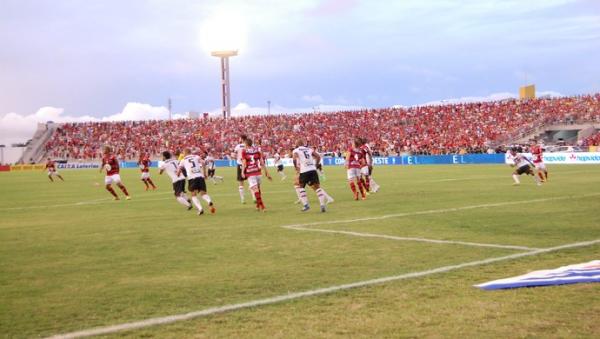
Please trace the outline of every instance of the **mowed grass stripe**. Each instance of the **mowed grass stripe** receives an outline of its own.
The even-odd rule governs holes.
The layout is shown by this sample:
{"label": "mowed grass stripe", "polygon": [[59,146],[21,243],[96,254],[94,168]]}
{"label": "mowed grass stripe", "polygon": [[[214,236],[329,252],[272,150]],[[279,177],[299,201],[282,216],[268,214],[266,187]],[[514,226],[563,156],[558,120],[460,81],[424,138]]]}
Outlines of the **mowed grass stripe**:
{"label": "mowed grass stripe", "polygon": [[243,303],[227,305],[181,314],[148,319],[140,321],[121,324],[55,335],[48,337],[50,339],[66,339],[77,338],[108,334],[159,325],[163,325],[221,313],[234,311],[242,309],[267,305],[308,297],[326,294],[344,290],[381,284],[399,280],[416,278],[434,274],[443,273],[464,268],[478,266],[535,255],[568,249],[591,246],[600,243],[600,239],[589,241],[569,244],[522,253],[447,266],[419,272],[415,272],[340,285],[300,292],[287,294]]}

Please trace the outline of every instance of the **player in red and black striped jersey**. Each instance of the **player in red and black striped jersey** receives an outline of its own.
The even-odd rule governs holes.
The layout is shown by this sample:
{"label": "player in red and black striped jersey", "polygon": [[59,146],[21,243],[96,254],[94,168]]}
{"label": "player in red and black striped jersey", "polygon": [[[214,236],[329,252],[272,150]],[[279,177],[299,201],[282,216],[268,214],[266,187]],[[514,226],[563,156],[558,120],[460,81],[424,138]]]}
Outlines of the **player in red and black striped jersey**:
{"label": "player in red and black striped jersey", "polygon": [[64,181],[63,177],[60,175],[56,169],[56,166],[54,161],[49,158],[48,157],[44,170],[48,169],[47,170],[47,173],[48,177],[51,182],[54,182],[53,178],[51,177],[56,176],[63,181]]}
{"label": "player in red and black striped jersey", "polygon": [[245,141],[245,147],[241,152],[241,158],[242,162],[241,169],[241,175],[242,179],[247,179],[250,188],[256,200],[256,207],[258,211],[265,211],[265,206],[262,200],[260,185],[261,183],[262,172],[264,171],[265,176],[270,180],[272,179],[268,172],[263,155],[259,148],[254,146],[251,139],[247,138]]}
{"label": "player in red and black striped jersey", "polygon": [[374,193],[378,191],[380,187],[374,180],[372,176],[373,168],[373,155],[370,147],[367,142],[366,138],[361,138],[361,142],[362,144],[360,148],[363,150],[365,158],[365,163],[361,169],[361,172],[363,184],[367,192],[372,192]]}
{"label": "player in red and black striped jersey", "polygon": [[[346,158],[347,178],[351,189],[354,195],[354,200],[359,200],[359,191],[364,201],[366,198],[366,190],[361,179],[361,168],[365,166],[366,162],[365,158],[365,154],[360,147],[362,145],[362,141],[360,138],[356,138],[353,142],[353,147],[349,149]],[[356,185],[358,185],[358,192],[356,186]]]}
{"label": "player in red and black striped jersey", "polygon": [[151,161],[150,160],[147,154],[141,154],[140,159],[139,159],[137,164],[139,165],[141,172],[141,179],[142,181],[145,185],[145,190],[148,191],[152,186],[152,190],[156,190],[156,188],[157,188],[153,182],[150,177],[149,169]]}
{"label": "player in red and black striped jersey", "polygon": [[119,173],[119,165],[118,161],[116,157],[109,146],[105,146],[103,152],[102,165],[99,172],[106,171],[105,182],[105,187],[107,191],[109,191],[114,198],[114,200],[119,200],[118,196],[112,187],[113,182],[118,186],[125,195],[127,200],[131,199],[126,188],[122,183]]}
{"label": "player in red and black striped jersey", "polygon": [[537,171],[537,174],[542,182],[546,182],[548,179],[548,171],[546,166],[543,160],[543,151],[541,146],[534,141],[531,145],[531,152],[533,160],[533,163]]}

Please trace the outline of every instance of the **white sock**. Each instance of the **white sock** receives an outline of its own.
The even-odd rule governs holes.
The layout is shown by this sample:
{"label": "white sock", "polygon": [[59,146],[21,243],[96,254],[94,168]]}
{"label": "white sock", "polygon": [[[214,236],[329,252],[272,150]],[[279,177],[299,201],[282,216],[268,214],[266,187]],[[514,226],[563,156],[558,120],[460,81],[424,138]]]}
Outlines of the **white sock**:
{"label": "white sock", "polygon": [[533,178],[537,185],[537,183],[540,183],[540,179],[539,179],[538,175],[535,175],[534,173]]}
{"label": "white sock", "polygon": [[279,171],[278,173],[281,177],[285,177],[285,175],[283,171]]}
{"label": "white sock", "polygon": [[213,177],[220,181],[223,181],[223,177],[221,176],[215,176]]}
{"label": "white sock", "polygon": [[372,179],[374,178],[370,177],[370,184],[371,188],[375,191],[376,191],[381,187]]}
{"label": "white sock", "polygon": [[209,205],[212,204],[212,201],[209,195],[208,194],[204,194],[203,196],[202,194],[202,199],[204,199]]}
{"label": "white sock", "polygon": [[303,205],[307,205],[308,203],[308,201],[306,191],[304,188],[300,187],[296,187],[296,190],[298,197]]}
{"label": "white sock", "polygon": [[203,209],[201,205],[200,202],[196,196],[193,196],[191,199],[193,203],[200,213]]}
{"label": "white sock", "polygon": [[513,174],[512,176],[514,181],[516,182],[514,183],[520,184],[520,182],[519,178],[517,174]]}
{"label": "white sock", "polygon": [[182,196],[178,196],[176,199],[178,202],[187,207],[190,207],[190,204],[186,198]]}
{"label": "white sock", "polygon": [[315,191],[317,195],[321,206],[324,206],[326,203],[327,199],[326,195],[323,190],[324,189],[320,188]]}
{"label": "white sock", "polygon": [[239,192],[241,200],[244,201],[244,186],[242,185],[238,187]]}

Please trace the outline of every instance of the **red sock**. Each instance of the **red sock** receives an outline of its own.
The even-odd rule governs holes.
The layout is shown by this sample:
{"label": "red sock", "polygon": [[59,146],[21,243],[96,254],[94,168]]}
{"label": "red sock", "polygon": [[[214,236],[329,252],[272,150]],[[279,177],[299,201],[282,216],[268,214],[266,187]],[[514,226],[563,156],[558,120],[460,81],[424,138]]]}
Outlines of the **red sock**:
{"label": "red sock", "polygon": [[350,187],[352,191],[352,192],[356,194],[356,186],[354,182],[350,182]]}
{"label": "red sock", "polygon": [[370,191],[370,182],[369,177],[365,177],[361,178],[361,181],[364,187],[367,192]]}
{"label": "red sock", "polygon": [[154,188],[156,188],[156,187],[150,178],[149,178],[147,179],[146,179],[149,184]]}
{"label": "red sock", "polygon": [[264,205],[262,200],[261,193],[260,191],[259,191],[254,192],[254,193],[256,200],[256,204],[257,208],[264,208]]}
{"label": "red sock", "polygon": [[363,198],[366,194],[365,193],[364,183],[362,179],[358,181],[358,185],[360,192]]}
{"label": "red sock", "polygon": [[123,193],[127,196],[129,196],[128,192],[125,186],[123,185],[119,186],[119,187]]}
{"label": "red sock", "polygon": [[106,188],[115,198],[119,198],[118,197],[116,193],[112,187],[111,186],[107,186]]}

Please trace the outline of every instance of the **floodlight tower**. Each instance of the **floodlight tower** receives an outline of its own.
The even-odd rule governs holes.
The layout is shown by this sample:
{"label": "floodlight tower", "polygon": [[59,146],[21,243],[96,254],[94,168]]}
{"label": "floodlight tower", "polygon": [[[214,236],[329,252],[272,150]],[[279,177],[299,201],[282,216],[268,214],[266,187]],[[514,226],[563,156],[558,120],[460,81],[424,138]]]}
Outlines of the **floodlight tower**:
{"label": "floodlight tower", "polygon": [[215,51],[211,52],[211,56],[219,57],[221,62],[221,75],[222,97],[222,110],[224,118],[231,118],[230,95],[229,68],[229,58],[238,55],[238,50],[222,50],[220,51]]}

